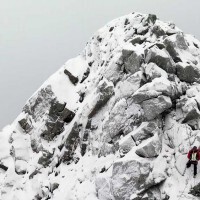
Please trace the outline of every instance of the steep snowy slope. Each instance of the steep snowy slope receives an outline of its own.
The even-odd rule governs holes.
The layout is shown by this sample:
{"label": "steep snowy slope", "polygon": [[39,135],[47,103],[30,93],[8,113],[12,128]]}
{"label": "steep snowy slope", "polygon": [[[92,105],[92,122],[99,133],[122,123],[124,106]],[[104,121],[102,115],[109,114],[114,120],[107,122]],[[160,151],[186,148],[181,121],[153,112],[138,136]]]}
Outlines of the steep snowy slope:
{"label": "steep snowy slope", "polygon": [[156,15],[145,15],[138,13],[133,13],[112,21],[98,31],[87,44],[83,52],[78,56],[70,60],[46,81],[27,102],[22,112],[12,124],[4,128],[0,135],[0,196],[2,200],[140,200],[158,200],[199,199],[188,194],[191,187],[198,183],[200,175],[195,179],[192,178],[192,169],[188,169],[185,173],[186,154],[192,145],[199,146],[200,134],[200,42],[190,35],[185,34],[172,23],[165,23],[157,19]]}

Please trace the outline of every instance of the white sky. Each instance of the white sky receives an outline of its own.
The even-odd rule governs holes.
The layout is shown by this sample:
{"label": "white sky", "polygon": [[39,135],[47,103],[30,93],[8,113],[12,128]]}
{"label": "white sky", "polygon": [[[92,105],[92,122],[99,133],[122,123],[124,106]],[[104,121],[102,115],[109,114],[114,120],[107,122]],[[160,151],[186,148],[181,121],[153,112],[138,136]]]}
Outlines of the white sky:
{"label": "white sky", "polygon": [[64,63],[70,58],[74,57],[80,53],[88,40],[96,30],[100,28],[108,22],[113,19],[132,12],[155,13],[162,21],[172,21],[186,33],[191,33],[200,39],[200,1],[198,0],[0,0],[0,129],[13,121],[20,112],[26,101],[41,84]]}

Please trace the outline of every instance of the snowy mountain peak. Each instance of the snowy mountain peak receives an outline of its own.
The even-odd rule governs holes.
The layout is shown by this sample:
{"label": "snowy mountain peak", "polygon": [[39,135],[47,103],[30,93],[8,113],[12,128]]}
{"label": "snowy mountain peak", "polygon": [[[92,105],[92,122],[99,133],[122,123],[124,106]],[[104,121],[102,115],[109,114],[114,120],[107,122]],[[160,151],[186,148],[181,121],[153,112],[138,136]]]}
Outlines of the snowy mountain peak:
{"label": "snowy mountain peak", "polygon": [[15,121],[0,132],[1,145],[0,150],[0,196],[2,200],[48,200],[137,200],[198,199],[189,194],[189,189],[197,184],[191,177],[193,169],[186,170],[187,153],[193,145],[199,146],[200,136],[200,94],[200,42],[190,35],[185,34],[172,23],[160,21],[155,15],[149,14],[132,13],[112,21],[95,33],[79,56],[68,61],[40,87],[26,103],[22,111]]}

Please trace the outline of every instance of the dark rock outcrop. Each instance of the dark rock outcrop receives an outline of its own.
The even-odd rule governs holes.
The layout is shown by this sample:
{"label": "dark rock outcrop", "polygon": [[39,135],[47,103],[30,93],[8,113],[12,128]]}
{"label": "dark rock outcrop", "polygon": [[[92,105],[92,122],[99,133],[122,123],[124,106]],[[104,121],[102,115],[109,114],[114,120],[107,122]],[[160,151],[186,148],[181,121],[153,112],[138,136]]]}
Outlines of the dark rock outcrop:
{"label": "dark rock outcrop", "polygon": [[72,83],[72,84],[76,85],[77,84],[79,80],[78,81],[78,77],[76,77],[73,75],[71,74],[73,73],[69,72],[66,68],[64,71],[64,72],[69,78],[69,79]]}

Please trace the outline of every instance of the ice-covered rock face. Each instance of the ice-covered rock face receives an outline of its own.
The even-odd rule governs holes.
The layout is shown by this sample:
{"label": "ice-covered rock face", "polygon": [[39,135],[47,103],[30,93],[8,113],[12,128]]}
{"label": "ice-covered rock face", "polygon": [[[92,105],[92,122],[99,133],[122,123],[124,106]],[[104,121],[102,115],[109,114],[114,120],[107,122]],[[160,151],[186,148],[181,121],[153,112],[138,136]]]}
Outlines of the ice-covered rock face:
{"label": "ice-covered rock face", "polygon": [[190,35],[185,34],[172,23],[165,23],[161,21],[154,15],[145,15],[138,13],[133,13],[112,21],[98,31],[90,40],[81,54],[70,60],[44,83],[27,102],[22,112],[12,124],[4,128],[0,135],[0,199],[7,200],[32,200],[47,199],[58,200],[62,199],[71,200],[129,200],[192,199],[188,192],[193,183],[189,170],[185,172],[186,154],[193,145],[199,146],[200,138],[200,66],[200,42]]}

